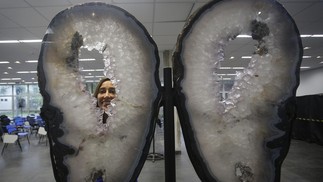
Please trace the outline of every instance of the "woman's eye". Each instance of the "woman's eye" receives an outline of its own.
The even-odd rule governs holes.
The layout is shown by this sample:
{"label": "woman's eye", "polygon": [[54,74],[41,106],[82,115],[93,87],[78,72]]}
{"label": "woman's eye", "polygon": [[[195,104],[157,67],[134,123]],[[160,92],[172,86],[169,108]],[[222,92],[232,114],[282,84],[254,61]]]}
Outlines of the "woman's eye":
{"label": "woman's eye", "polygon": [[106,93],[106,91],[107,90],[103,89],[98,92],[102,94]]}
{"label": "woman's eye", "polygon": [[109,93],[114,94],[116,93],[115,88],[111,88],[110,90],[109,88]]}

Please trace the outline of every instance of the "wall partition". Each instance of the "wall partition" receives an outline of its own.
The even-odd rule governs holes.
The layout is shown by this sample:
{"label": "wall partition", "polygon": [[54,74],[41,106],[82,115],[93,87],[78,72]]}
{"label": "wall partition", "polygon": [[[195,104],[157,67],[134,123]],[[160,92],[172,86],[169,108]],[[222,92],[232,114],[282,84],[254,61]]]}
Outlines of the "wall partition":
{"label": "wall partition", "polygon": [[20,85],[0,85],[0,115],[7,115],[7,116],[12,118],[18,116],[26,116],[32,114],[39,114],[40,110],[40,108],[42,105],[42,98],[39,92],[39,90],[38,85],[34,84],[35,85],[18,84]]}
{"label": "wall partition", "polygon": [[[41,94],[39,92],[39,88],[37,84],[18,84],[16,85],[0,85],[0,115],[6,115],[11,118],[18,116],[27,116],[31,114],[35,114],[38,115],[43,102]],[[98,83],[86,83],[86,89],[92,94],[97,84]]]}

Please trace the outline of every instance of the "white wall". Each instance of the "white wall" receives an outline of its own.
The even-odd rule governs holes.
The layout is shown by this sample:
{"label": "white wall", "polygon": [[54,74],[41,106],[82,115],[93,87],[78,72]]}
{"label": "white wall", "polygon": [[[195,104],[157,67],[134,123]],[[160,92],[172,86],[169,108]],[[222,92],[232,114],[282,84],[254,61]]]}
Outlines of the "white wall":
{"label": "white wall", "polygon": [[0,110],[11,110],[12,108],[12,97],[0,97]]}
{"label": "white wall", "polygon": [[308,95],[319,94],[323,93],[323,67],[318,69],[306,71],[301,72],[300,77],[300,84],[297,90],[296,96]]}

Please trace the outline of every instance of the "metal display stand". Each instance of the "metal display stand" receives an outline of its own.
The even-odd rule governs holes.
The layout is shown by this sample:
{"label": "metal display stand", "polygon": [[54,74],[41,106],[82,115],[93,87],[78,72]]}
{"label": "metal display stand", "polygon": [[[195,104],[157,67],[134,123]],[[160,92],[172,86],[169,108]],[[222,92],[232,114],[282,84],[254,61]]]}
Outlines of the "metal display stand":
{"label": "metal display stand", "polygon": [[151,154],[150,152],[147,157],[147,160],[151,160],[153,162],[157,161],[155,160],[160,160],[164,159],[164,155],[160,153],[156,153],[155,148],[155,133],[152,140],[153,149],[151,150],[153,150]]}
{"label": "metal display stand", "polygon": [[175,182],[176,180],[175,159],[175,150],[174,117],[174,94],[172,84],[172,77],[171,68],[164,68],[164,90],[163,99],[164,111],[163,109],[164,115],[164,140],[165,172],[165,182]]}

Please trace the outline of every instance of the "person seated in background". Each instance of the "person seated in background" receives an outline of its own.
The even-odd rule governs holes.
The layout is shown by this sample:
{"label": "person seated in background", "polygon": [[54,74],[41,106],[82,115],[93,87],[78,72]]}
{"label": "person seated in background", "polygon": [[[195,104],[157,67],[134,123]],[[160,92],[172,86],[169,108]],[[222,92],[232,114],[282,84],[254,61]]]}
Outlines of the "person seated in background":
{"label": "person seated in background", "polygon": [[106,123],[106,119],[108,118],[108,114],[107,113],[112,100],[116,97],[116,91],[115,87],[109,78],[103,78],[98,84],[95,90],[93,95],[97,100],[96,106],[100,108],[104,111],[103,116],[102,122],[105,123]]}
{"label": "person seated in background", "polygon": [[10,124],[10,118],[9,120],[8,116],[4,115],[1,115],[0,118],[0,125],[3,133],[8,132],[6,128],[6,126]]}

